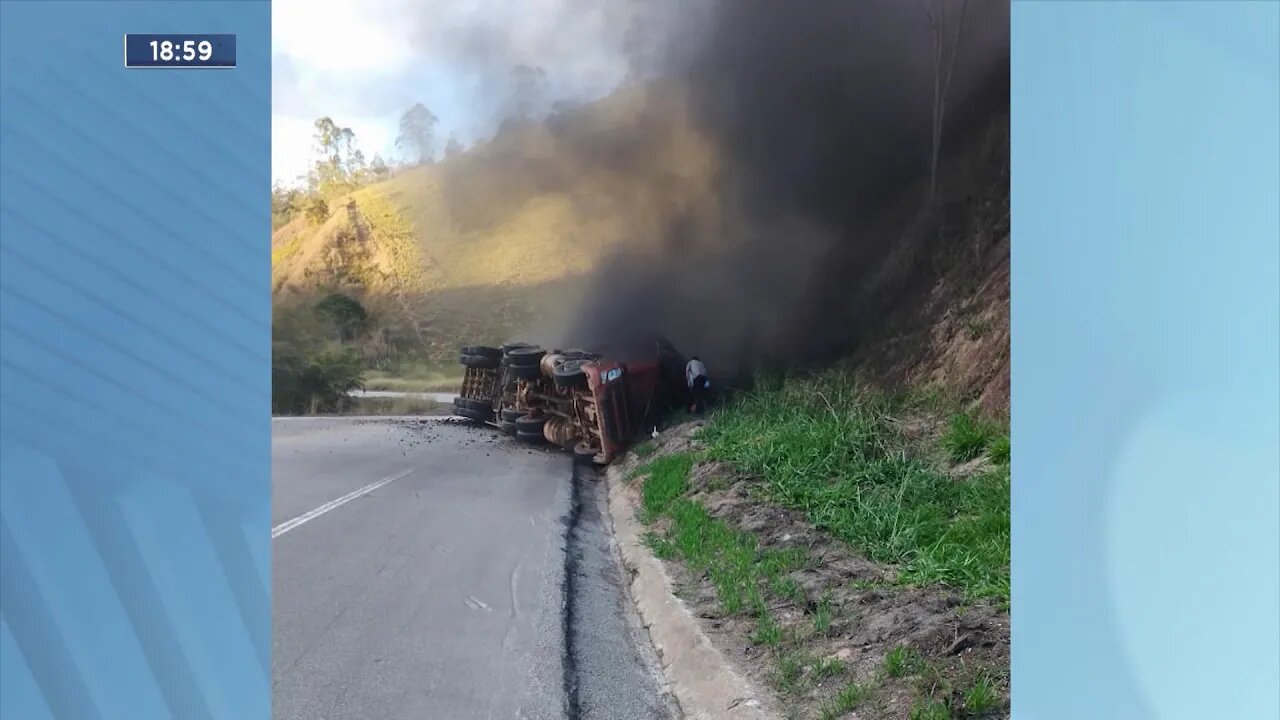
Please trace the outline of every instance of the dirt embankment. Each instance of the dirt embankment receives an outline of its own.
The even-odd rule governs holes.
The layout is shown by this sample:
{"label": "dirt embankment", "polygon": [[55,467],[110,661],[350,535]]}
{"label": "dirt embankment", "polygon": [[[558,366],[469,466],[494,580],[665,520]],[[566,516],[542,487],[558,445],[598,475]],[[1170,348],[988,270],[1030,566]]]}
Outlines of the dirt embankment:
{"label": "dirt embankment", "polygon": [[931,387],[957,401],[974,403],[991,418],[1008,417],[1010,384],[1010,216],[1008,116],[993,118],[983,134],[953,161],[955,188],[944,189],[945,202],[910,225],[871,286],[861,291],[867,300],[864,312],[875,316],[847,365],[884,390]]}
{"label": "dirt embankment", "polygon": [[[954,718],[1008,718],[1009,608],[998,599],[974,597],[958,587],[910,582],[900,565],[872,561],[854,544],[816,528],[813,515],[775,502],[766,479],[745,474],[729,463],[705,459],[709,447],[699,436],[706,423],[696,422],[673,428],[610,471],[614,481],[628,483],[637,499],[636,511],[648,525],[648,545],[665,562],[674,592],[731,669],[771,695],[760,702],[788,718],[834,718],[938,720]],[[688,503],[661,513],[649,513],[665,459],[693,457],[676,503]],[[990,461],[980,458],[964,463],[957,476],[992,470]],[[691,554],[679,546],[691,541],[705,548]],[[743,575],[736,589],[730,576]],[[745,588],[744,601],[733,599]]]}

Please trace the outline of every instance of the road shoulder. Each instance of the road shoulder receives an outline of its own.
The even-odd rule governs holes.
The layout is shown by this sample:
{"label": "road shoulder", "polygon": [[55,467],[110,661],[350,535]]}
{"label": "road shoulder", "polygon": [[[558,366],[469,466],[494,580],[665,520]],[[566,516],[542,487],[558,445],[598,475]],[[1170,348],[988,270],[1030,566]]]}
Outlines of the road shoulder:
{"label": "road shoulder", "polygon": [[623,561],[630,576],[629,591],[658,656],[663,670],[684,716],[690,720],[771,720],[777,717],[766,694],[761,692],[712,644],[687,606],[674,594],[672,582],[663,565],[644,544],[644,528],[636,517],[639,506],[637,487],[627,481],[620,468],[612,467],[605,474],[608,510]]}

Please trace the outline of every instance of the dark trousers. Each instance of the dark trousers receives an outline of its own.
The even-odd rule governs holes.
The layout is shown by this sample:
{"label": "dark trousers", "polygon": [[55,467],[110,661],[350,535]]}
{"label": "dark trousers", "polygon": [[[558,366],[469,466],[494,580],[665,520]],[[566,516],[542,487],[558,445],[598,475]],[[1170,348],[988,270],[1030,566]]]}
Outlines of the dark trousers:
{"label": "dark trousers", "polygon": [[707,400],[709,381],[705,376],[697,376],[690,388],[690,402],[689,411],[695,413],[705,412]]}

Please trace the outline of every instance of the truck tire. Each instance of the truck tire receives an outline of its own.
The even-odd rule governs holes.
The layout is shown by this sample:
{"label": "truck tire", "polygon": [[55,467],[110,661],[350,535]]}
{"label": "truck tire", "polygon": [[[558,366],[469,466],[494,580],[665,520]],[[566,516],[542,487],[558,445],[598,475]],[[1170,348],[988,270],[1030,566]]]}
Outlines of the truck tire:
{"label": "truck tire", "polygon": [[471,354],[465,354],[459,356],[459,362],[466,367],[484,369],[497,369],[501,362],[501,358],[496,359],[486,356]]}
{"label": "truck tire", "polygon": [[585,383],[586,379],[586,375],[582,368],[583,363],[587,361],[583,359],[567,359],[555,368],[554,373],[554,379],[557,387],[564,388],[570,388],[579,386]]}
{"label": "truck tire", "polygon": [[520,441],[532,444],[542,444],[546,442],[545,438],[541,432],[529,432],[517,430],[515,436]]}
{"label": "truck tire", "polygon": [[536,364],[532,365],[513,365],[508,368],[512,376],[520,380],[535,380],[541,377],[541,368]]}
{"label": "truck tire", "polygon": [[493,414],[491,411],[487,412],[464,407],[457,407],[456,412],[461,416],[479,423],[484,423],[493,420]]}
{"label": "truck tire", "polygon": [[508,364],[513,367],[529,366],[531,365],[536,366],[547,352],[534,346],[524,348],[517,348],[507,352],[506,357]]}
{"label": "truck tire", "polygon": [[479,412],[493,413],[493,408],[492,403],[487,400],[480,400],[462,397],[457,397],[454,402],[455,406]]}
{"label": "truck tire", "polygon": [[502,421],[506,422],[513,423],[519,418],[524,416],[525,412],[521,410],[509,409],[502,409],[500,414]]}
{"label": "truck tire", "polygon": [[508,354],[515,350],[533,349],[537,349],[537,346],[530,343],[518,342],[503,344],[501,349],[504,354]]}
{"label": "truck tire", "polygon": [[506,421],[499,422],[499,429],[505,434],[512,436],[517,436],[518,428],[514,422]]}
{"label": "truck tire", "polygon": [[575,459],[581,462],[592,462],[598,453],[596,449],[584,441],[577,443],[573,448],[573,452]]}
{"label": "truck tire", "polygon": [[528,416],[526,415],[518,418],[514,421],[520,432],[529,433],[536,433],[541,437],[546,420],[545,418]]}
{"label": "truck tire", "polygon": [[486,357],[496,361],[502,359],[503,353],[501,349],[487,346],[478,346],[465,346],[461,348],[461,355],[471,355],[475,356]]}

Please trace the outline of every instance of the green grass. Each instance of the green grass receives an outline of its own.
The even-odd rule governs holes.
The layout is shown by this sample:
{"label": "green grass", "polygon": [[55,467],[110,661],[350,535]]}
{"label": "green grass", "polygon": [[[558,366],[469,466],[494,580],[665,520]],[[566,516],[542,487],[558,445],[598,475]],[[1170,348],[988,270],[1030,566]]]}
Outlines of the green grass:
{"label": "green grass", "polygon": [[850,682],[841,688],[833,698],[821,708],[819,716],[820,720],[833,720],[858,708],[871,694],[873,690],[870,686],[855,682]]}
{"label": "green grass", "polygon": [[673,539],[685,561],[696,574],[706,573],[715,589],[720,602],[726,612],[732,614],[748,611],[758,612],[765,606],[759,583],[760,576],[757,564],[757,541],[750,534],[733,531],[723,522],[710,517],[700,505],[680,498],[670,505]]}
{"label": "green grass", "polygon": [[[702,506],[682,496],[687,488],[687,478],[695,459],[691,454],[675,454],[657,458],[635,472],[646,477],[641,492],[641,519],[650,524],[661,517],[670,520],[663,532],[646,532],[645,541],[660,558],[680,558],[694,575],[708,577],[715,591],[717,600],[724,612],[730,615],[748,613],[756,618],[751,642],[772,649],[776,659],[775,680],[779,690],[789,693],[845,671],[843,664],[834,659],[818,658],[794,649],[784,649],[797,641],[795,634],[788,635],[769,610],[768,600],[787,600],[803,606],[805,592],[789,574],[813,562],[803,547],[778,550],[761,548],[754,534],[735,530],[723,521],[712,517]],[[831,609],[829,599],[819,603],[815,624],[829,627]]]}
{"label": "green grass", "polygon": [[825,595],[819,602],[813,615],[812,620],[815,632],[822,636],[826,636],[830,630],[833,616],[830,598]]}
{"label": "green grass", "polygon": [[429,399],[407,398],[353,397],[348,399],[348,404],[343,413],[351,415],[390,416],[434,415],[445,414],[446,406]]}
{"label": "green grass", "polygon": [[[849,672],[842,662],[803,650],[804,638],[829,634],[836,612],[828,595],[811,605],[793,573],[813,563],[805,548],[764,549],[753,534],[735,530],[686,497],[689,473],[699,459],[725,460],[760,480],[764,499],[804,511],[811,523],[853,544],[874,561],[898,564],[898,582],[914,583],[942,582],[964,589],[969,596],[1008,599],[1009,480],[1007,463],[987,473],[957,482],[928,461],[937,454],[919,447],[907,453],[891,419],[899,407],[835,375],[788,380],[767,391],[745,396],[717,412],[701,434],[706,452],[655,457],[634,472],[644,476],[641,516],[647,522],[666,519],[661,531],[646,534],[646,541],[661,558],[681,558],[692,574],[709,578],[723,612],[754,617],[753,642],[770,650],[774,684],[783,695],[798,697],[816,684]],[[911,717],[926,720],[952,717],[949,686],[916,650],[899,645],[884,656],[883,677],[910,678],[920,696]],[[819,710],[821,718],[837,718],[866,701],[874,688],[850,683]],[[767,608],[778,599],[809,608],[813,636],[805,629],[784,627]],[[998,696],[988,679],[979,679],[962,695],[968,713],[970,693],[978,707]],[[1000,435],[983,445],[999,447]]]}
{"label": "green grass", "polygon": [[846,671],[844,663],[834,658],[818,657],[801,649],[793,648],[778,652],[774,677],[777,688],[784,694],[797,694],[825,680],[838,676]]}
{"label": "green grass", "polygon": [[1009,475],[1007,466],[957,483],[923,458],[928,454],[906,451],[890,419],[896,408],[884,398],[865,391],[846,377],[832,372],[821,376],[790,379],[771,389],[743,396],[717,413],[702,434],[709,458],[733,462],[739,469],[763,480],[762,490],[769,499],[804,512],[811,523],[850,543],[874,561],[900,566],[899,581],[912,584],[941,583],[960,588],[973,597],[1009,598]]}
{"label": "green grass", "polygon": [[785,693],[791,693],[798,692],[801,688],[802,675],[805,669],[804,655],[798,651],[792,651],[783,654],[779,659],[775,673],[775,683],[780,690]]}
{"label": "green grass", "polygon": [[844,664],[838,658],[819,658],[813,661],[810,666],[810,676],[815,683],[841,674],[846,670]]}
{"label": "green grass", "polygon": [[917,672],[921,665],[922,660],[917,651],[899,644],[889,651],[884,658],[883,667],[885,674],[893,678],[902,678]]}
{"label": "green grass", "polygon": [[755,631],[752,636],[752,641],[758,645],[773,647],[779,645],[782,640],[782,628],[773,618],[771,614],[766,610],[759,615]]}
{"label": "green grass", "polygon": [[646,531],[643,536],[643,541],[658,558],[666,560],[673,559],[679,556],[678,549],[671,541],[655,532],[651,531]]}
{"label": "green grass", "polygon": [[804,603],[805,599],[804,591],[798,582],[788,576],[776,575],[768,579],[768,585],[770,593],[776,597],[789,599],[799,605]]}
{"label": "green grass", "polygon": [[979,673],[970,687],[964,694],[964,708],[967,713],[973,715],[982,715],[993,711],[999,703],[999,694],[991,677],[990,673],[984,671]]}
{"label": "green grass", "polygon": [[987,452],[989,459],[994,463],[1001,465],[1009,465],[1011,456],[1011,447],[1009,435],[1005,434],[994,439],[988,447]]}
{"label": "green grass", "polygon": [[653,454],[656,449],[656,444],[651,440],[650,440],[639,443],[633,447],[633,452],[640,458],[646,458]]}
{"label": "green grass", "polygon": [[948,455],[954,462],[965,462],[983,455],[998,436],[998,430],[995,426],[968,413],[959,412],[952,415],[942,440],[942,444]]}
{"label": "green grass", "polygon": [[693,465],[694,459],[690,454],[672,454],[658,459],[637,470],[637,473],[644,473],[648,475],[642,490],[642,507],[646,523],[663,514],[671,507],[673,502],[685,492],[689,472]]}
{"label": "green grass", "polygon": [[460,389],[462,374],[462,366],[426,363],[404,363],[392,370],[370,370],[366,372],[365,389],[375,391],[414,392],[456,392]]}
{"label": "green grass", "polygon": [[940,700],[926,699],[920,699],[912,709],[910,715],[910,720],[951,720],[952,716],[951,710],[946,703]]}

